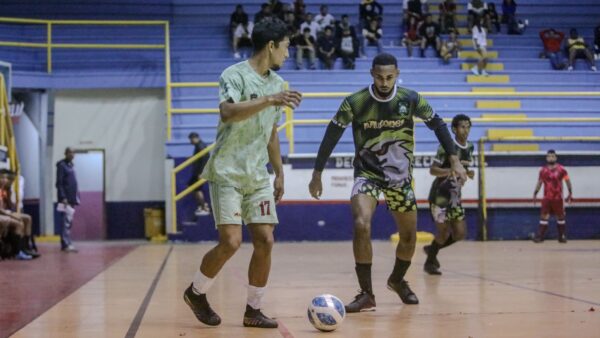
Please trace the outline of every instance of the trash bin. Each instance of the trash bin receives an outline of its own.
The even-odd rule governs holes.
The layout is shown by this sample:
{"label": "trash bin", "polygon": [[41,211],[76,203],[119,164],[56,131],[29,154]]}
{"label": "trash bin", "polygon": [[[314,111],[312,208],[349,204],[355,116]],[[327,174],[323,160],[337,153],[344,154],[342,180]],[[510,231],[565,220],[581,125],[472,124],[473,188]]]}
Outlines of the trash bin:
{"label": "trash bin", "polygon": [[164,209],[147,208],[144,209],[145,231],[145,237],[149,239],[154,237],[166,234],[165,233]]}

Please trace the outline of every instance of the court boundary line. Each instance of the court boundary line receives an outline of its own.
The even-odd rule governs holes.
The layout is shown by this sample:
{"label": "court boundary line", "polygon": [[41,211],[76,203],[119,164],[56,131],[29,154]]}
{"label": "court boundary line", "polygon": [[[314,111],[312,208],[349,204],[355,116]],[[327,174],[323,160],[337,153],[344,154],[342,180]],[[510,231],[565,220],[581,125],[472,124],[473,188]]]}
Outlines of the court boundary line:
{"label": "court boundary line", "polygon": [[131,338],[135,337],[140,326],[143,318],[148,307],[151,299],[168,260],[173,250],[173,245],[171,245],[158,271],[157,272],[153,281],[145,296],[143,301],[137,311],[136,315],[132,321],[128,330],[124,338]]}
{"label": "court boundary line", "polygon": [[537,289],[530,287],[520,285],[495,279],[485,277],[478,275],[474,275],[467,273],[457,271],[453,270],[446,270],[449,272],[456,274],[486,281],[492,282],[519,289],[531,291],[543,294],[557,297],[574,301],[591,305],[600,306],[600,303],[595,302],[583,299],[573,297],[561,294],[555,292]]}

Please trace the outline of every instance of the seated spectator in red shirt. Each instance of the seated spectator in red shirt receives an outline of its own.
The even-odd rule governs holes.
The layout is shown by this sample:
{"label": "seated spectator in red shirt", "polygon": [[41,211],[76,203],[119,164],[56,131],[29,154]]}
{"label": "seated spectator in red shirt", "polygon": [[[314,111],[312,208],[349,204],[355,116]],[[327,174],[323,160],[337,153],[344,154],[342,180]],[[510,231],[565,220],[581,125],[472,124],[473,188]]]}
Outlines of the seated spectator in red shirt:
{"label": "seated spectator in red shirt", "polygon": [[561,53],[561,49],[562,41],[564,40],[565,34],[554,29],[550,28],[542,31],[539,34],[544,46],[544,54],[550,61],[552,68],[556,70],[561,70],[566,68],[566,64],[563,60]]}
{"label": "seated spectator in red shirt", "polygon": [[404,39],[403,37],[402,43],[407,49],[407,53],[409,57],[412,57],[412,52],[413,46],[421,46],[421,38],[419,34],[420,23],[415,16],[410,16],[408,23],[408,28],[404,34]]}

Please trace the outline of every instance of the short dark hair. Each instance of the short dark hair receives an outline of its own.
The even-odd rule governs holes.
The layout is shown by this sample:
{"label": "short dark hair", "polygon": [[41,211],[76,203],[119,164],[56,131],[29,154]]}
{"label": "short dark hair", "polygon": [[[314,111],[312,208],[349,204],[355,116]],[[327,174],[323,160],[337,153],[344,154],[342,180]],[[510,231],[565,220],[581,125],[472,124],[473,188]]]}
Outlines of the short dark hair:
{"label": "short dark hair", "polygon": [[328,30],[333,31],[333,28],[332,27],[328,25],[328,27],[327,25],[324,29],[326,32]]}
{"label": "short dark hair", "polygon": [[0,169],[0,175],[10,175],[11,173],[12,172],[8,169],[2,168],[4,169]]}
{"label": "short dark hair", "polygon": [[380,65],[380,66],[393,65],[397,68],[397,61],[396,57],[388,53],[379,53],[373,60],[372,64],[372,68],[375,68],[375,66]]}
{"label": "short dark hair", "polygon": [[557,155],[555,150],[553,149],[549,149],[547,152],[547,154],[552,154]]}
{"label": "short dark hair", "polygon": [[278,18],[268,17],[263,19],[255,25],[252,34],[251,39],[254,47],[254,51],[258,52],[264,48],[270,41],[274,42],[276,47],[278,47],[280,42],[284,40],[288,33],[286,24]]}
{"label": "short dark hair", "polygon": [[344,14],[340,17],[343,19],[344,18],[348,18],[350,17],[346,14]]}
{"label": "short dark hair", "polygon": [[199,138],[199,134],[196,132],[190,132],[188,136],[189,139],[194,138]]}
{"label": "short dark hair", "polygon": [[470,117],[464,114],[457,114],[457,115],[453,117],[452,122],[451,124],[452,128],[456,128],[461,121],[467,121],[469,122],[469,126],[472,126],[472,123]]}

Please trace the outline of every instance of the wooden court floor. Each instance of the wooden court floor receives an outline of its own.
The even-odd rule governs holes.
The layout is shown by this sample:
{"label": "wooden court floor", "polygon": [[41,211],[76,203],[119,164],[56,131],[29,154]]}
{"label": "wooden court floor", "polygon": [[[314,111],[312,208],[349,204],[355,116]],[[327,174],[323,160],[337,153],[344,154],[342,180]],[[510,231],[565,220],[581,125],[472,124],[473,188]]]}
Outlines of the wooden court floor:
{"label": "wooden court floor", "polygon": [[273,330],[248,329],[241,326],[246,294],[245,286],[247,265],[251,252],[251,245],[245,244],[219,275],[208,296],[210,302],[224,320],[219,328],[208,328],[197,322],[182,298],[182,292],[187,287],[202,256],[213,244],[165,245],[141,245],[16,333],[13,337],[224,337],[358,337],[363,338],[378,337],[600,337],[600,241],[570,241],[566,246],[550,240],[540,245],[525,241],[459,243],[440,252],[443,276],[428,276],[421,270],[425,257],[420,243],[407,278],[420,300],[420,305],[403,305],[396,295],[385,289],[385,282],[393,264],[393,244],[378,240],[374,244],[373,280],[378,309],[373,312],[348,315],[340,329],[332,333],[319,333],[306,320],[306,306],[313,296],[322,293],[332,293],[347,302],[356,294],[357,286],[350,242],[276,243],[269,287],[263,306],[265,313],[278,318],[281,328]]}

